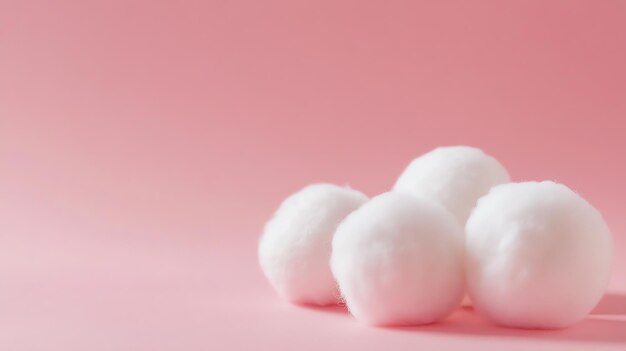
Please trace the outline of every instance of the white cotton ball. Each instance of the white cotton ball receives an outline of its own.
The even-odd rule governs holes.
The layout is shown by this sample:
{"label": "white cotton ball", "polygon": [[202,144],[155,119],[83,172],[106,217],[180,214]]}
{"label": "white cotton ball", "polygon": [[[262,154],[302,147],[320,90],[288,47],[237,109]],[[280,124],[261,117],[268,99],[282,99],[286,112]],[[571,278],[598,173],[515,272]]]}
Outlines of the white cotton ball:
{"label": "white cotton ball", "polygon": [[390,192],[375,197],[347,217],[339,226],[333,240],[333,250],[331,258],[331,268],[350,312],[359,320],[372,325],[414,325],[431,323],[443,319],[453,311],[459,304],[464,292],[463,263],[463,237],[462,228],[449,212],[438,204],[402,193]]}
{"label": "white cotton ball", "polygon": [[315,184],[306,187],[285,199],[270,221],[266,225],[260,241],[258,253],[261,267],[268,280],[281,297],[293,303],[325,305],[338,302],[338,292],[329,265],[332,238],[338,224],[344,217],[368,200],[365,195],[355,190],[330,184]]}
{"label": "white cotton ball", "polygon": [[486,154],[481,149],[465,146],[454,146],[452,147],[439,147],[413,160],[396,181],[393,190],[406,193],[439,202],[457,218],[460,223],[464,225],[478,198],[487,193],[492,186],[511,181],[509,175],[505,168],[494,158]]}
{"label": "white cotton ball", "polygon": [[599,301],[609,280],[613,247],[611,234],[600,213],[581,197],[564,185],[546,181],[505,184],[495,187],[485,196],[481,198],[466,225],[467,282],[470,296],[477,310],[497,323],[508,326],[527,328],[559,328],[568,326],[584,318]]}

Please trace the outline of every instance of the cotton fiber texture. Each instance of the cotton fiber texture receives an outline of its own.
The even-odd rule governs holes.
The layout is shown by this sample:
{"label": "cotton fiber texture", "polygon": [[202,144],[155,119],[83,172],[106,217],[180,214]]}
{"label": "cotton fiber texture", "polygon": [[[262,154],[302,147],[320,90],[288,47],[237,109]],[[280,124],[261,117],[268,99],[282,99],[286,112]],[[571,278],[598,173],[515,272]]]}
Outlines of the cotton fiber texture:
{"label": "cotton fiber texture", "polygon": [[418,196],[440,203],[455,216],[461,225],[464,225],[478,198],[487,193],[492,186],[509,182],[510,177],[506,169],[494,158],[486,154],[481,149],[465,146],[454,146],[450,147],[439,147],[413,160],[396,181],[392,190]]}
{"label": "cotton fiber texture", "polygon": [[347,217],[339,226],[333,240],[331,267],[347,306],[356,319],[368,324],[381,326],[426,324],[441,320],[450,314],[459,304],[464,293],[463,264],[463,237],[462,228],[451,214],[438,204],[402,193],[390,192],[375,197]]}
{"label": "cotton fiber texture", "polygon": [[466,225],[467,278],[469,293],[475,307],[481,314],[502,325],[525,328],[559,328],[568,326],[584,318],[593,308],[601,298],[609,280],[613,247],[611,234],[600,213],[581,197],[566,186],[548,181],[503,184],[495,187],[485,196],[481,198]]}
{"label": "cotton fiber texture", "polygon": [[339,295],[329,266],[332,238],[338,224],[344,217],[367,201],[367,196],[355,190],[330,184],[315,184],[306,187],[285,199],[272,218],[266,225],[260,241],[258,253],[261,267],[268,280],[281,297],[293,303],[324,305],[337,303]]}

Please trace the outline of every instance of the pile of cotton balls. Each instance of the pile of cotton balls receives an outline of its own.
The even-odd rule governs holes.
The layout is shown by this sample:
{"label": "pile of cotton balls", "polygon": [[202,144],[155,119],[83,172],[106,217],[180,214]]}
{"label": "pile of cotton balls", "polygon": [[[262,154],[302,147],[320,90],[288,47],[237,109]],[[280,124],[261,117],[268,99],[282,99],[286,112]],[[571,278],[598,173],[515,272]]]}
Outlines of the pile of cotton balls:
{"label": "pile of cotton balls", "polygon": [[287,198],[266,225],[259,246],[259,261],[265,276],[281,297],[293,303],[323,305],[335,304],[343,300],[355,318],[368,324],[382,326],[427,324],[444,319],[458,307],[466,293],[479,314],[501,325],[524,328],[559,328],[568,326],[584,318],[600,300],[609,280],[613,248],[611,234],[600,213],[580,196],[566,186],[549,181],[512,183],[507,171],[496,159],[471,146],[440,147],[413,160],[400,176],[391,191],[369,199],[357,190],[328,184],[312,184]]}

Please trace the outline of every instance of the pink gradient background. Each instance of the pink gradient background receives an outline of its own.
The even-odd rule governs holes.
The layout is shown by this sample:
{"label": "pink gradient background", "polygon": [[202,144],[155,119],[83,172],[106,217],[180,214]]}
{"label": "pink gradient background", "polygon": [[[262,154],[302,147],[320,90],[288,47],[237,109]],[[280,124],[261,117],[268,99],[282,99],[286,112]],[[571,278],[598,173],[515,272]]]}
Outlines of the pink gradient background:
{"label": "pink gradient background", "polygon": [[[493,349],[626,349],[626,106],[626,1],[429,1],[34,1],[0,0],[0,350],[258,350]],[[443,324],[419,328],[377,329],[361,326],[340,309],[304,309],[279,301],[262,277],[256,261],[256,243],[263,224],[286,195],[311,182],[326,181],[350,185],[372,195],[387,190],[411,158],[438,145],[467,144],[481,147],[504,162],[516,180],[553,179],[570,185],[602,211],[616,237],[616,261],[609,294],[587,320],[567,330],[545,332],[504,329],[492,326],[470,310],[460,310]]]}

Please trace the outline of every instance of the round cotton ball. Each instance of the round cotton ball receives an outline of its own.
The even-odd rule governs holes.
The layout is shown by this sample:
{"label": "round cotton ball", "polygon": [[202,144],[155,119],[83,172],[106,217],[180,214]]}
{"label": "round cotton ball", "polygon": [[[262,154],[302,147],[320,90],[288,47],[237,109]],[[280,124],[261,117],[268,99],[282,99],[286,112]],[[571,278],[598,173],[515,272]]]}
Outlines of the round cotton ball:
{"label": "round cotton ball", "polygon": [[582,198],[564,185],[548,181],[504,184],[493,188],[487,195],[480,199],[466,226],[467,281],[470,297],[478,311],[499,324],[515,327],[530,328],[559,328],[568,326],[584,318],[599,301],[607,285],[610,274],[613,247],[611,234],[600,213]]}
{"label": "round cotton ball", "polygon": [[333,241],[333,250],[331,258],[331,268],[339,286],[342,295],[351,313],[359,320],[372,325],[414,325],[431,323],[443,319],[453,311],[459,304],[464,292],[463,263],[463,237],[462,228],[450,213],[438,204],[405,194],[390,192],[375,197],[345,219],[338,228]]}
{"label": "round cotton ball", "polygon": [[437,148],[413,160],[399,177],[392,190],[419,196],[431,200],[439,202],[457,218],[460,223],[464,225],[471,211],[480,197],[487,193],[492,186],[510,181],[509,175],[505,168],[494,158],[486,154],[480,149],[464,146],[454,146]]}
{"label": "round cotton ball", "polygon": [[294,303],[326,305],[338,302],[338,292],[329,265],[332,238],[338,224],[346,216],[367,201],[367,197],[358,191],[330,184],[315,184],[306,187],[285,199],[270,221],[266,225],[260,241],[258,253],[261,267],[268,280],[281,297]]}

